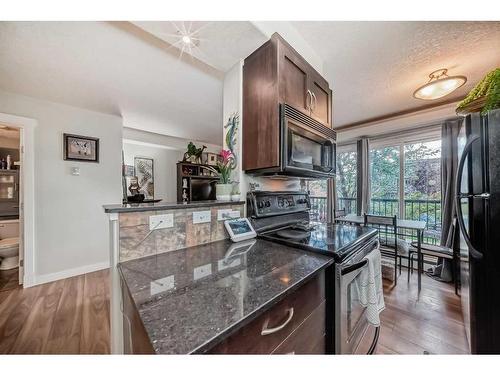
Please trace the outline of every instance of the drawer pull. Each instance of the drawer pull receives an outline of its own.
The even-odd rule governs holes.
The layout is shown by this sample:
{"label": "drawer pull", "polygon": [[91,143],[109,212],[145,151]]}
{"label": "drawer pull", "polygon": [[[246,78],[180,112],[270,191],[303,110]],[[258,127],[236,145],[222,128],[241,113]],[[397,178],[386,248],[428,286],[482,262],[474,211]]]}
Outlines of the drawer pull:
{"label": "drawer pull", "polygon": [[261,334],[263,336],[275,333],[285,328],[292,319],[294,314],[294,310],[293,307],[289,309],[288,310],[288,317],[285,322],[281,325],[273,328],[267,328],[268,322],[269,324],[269,319],[266,320],[262,329]]}

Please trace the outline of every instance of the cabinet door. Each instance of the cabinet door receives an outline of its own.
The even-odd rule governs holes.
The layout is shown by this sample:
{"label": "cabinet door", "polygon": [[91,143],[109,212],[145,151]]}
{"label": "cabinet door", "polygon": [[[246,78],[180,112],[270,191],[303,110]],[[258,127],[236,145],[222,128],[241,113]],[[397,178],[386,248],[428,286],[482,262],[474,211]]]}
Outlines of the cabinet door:
{"label": "cabinet door", "polygon": [[313,96],[311,116],[322,123],[331,128],[331,92],[328,83],[325,79],[315,72],[311,72],[309,75],[309,90],[312,92]]}
{"label": "cabinet door", "polygon": [[310,116],[310,108],[312,97],[308,92],[308,74],[309,66],[306,61],[292,49],[284,43],[280,43],[279,48],[280,53],[279,66],[280,91],[281,95],[281,102],[286,103],[303,112]]}

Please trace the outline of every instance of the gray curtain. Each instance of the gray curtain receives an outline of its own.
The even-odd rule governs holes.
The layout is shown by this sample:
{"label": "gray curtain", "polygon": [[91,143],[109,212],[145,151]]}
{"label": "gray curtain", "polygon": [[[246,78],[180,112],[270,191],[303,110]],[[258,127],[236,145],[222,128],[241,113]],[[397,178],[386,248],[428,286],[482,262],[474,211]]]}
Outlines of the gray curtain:
{"label": "gray curtain", "polygon": [[457,141],[462,121],[462,117],[445,121],[442,126],[441,147],[441,185],[442,207],[442,227],[440,243],[444,246],[452,246],[453,239],[449,236],[451,223],[455,215],[455,178],[457,170],[458,158],[458,146]]}
{"label": "gray curtain", "polygon": [[361,215],[364,213],[368,213],[370,204],[371,197],[370,176],[369,151],[369,142],[368,138],[362,138],[357,141],[357,167],[358,172],[357,179],[357,214]]}

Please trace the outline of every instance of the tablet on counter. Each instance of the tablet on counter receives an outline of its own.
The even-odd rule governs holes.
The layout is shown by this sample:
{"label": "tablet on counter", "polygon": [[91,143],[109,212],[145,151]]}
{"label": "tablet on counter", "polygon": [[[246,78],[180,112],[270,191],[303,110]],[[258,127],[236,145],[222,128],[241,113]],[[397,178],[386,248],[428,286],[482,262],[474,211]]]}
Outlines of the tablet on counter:
{"label": "tablet on counter", "polygon": [[256,233],[251,224],[247,218],[239,218],[237,219],[225,220],[224,224],[229,234],[232,241],[237,242],[249,239],[256,237]]}

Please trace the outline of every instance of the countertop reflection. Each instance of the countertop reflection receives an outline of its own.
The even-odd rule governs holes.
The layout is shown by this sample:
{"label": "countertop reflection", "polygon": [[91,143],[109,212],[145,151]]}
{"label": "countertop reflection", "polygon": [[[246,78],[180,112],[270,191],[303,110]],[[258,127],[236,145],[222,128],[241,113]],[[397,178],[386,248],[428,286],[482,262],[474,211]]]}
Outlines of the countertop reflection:
{"label": "countertop reflection", "polygon": [[162,354],[175,353],[200,353],[208,350],[250,320],[270,307],[302,284],[320,270],[332,263],[334,259],[259,239],[234,244],[228,240],[221,241],[125,262],[119,265],[124,283],[129,290],[155,351]]}

